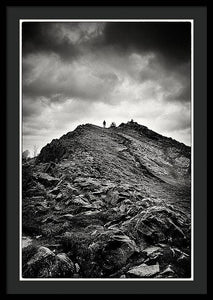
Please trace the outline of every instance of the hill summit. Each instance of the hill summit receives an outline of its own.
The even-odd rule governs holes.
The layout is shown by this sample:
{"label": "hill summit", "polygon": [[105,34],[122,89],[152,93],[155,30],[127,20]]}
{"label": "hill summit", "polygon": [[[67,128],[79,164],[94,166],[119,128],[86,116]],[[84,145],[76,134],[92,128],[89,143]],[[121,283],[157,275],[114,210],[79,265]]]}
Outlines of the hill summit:
{"label": "hill summit", "polygon": [[135,122],[131,121],[112,128],[104,128],[90,124],[80,125],[73,131],[66,134],[43,147],[37,158],[23,161],[23,198],[22,202],[23,234],[23,277],[110,278],[155,277],[159,278],[172,277],[176,278],[190,277],[190,223],[191,181],[191,148],[172,139],[163,136]]}

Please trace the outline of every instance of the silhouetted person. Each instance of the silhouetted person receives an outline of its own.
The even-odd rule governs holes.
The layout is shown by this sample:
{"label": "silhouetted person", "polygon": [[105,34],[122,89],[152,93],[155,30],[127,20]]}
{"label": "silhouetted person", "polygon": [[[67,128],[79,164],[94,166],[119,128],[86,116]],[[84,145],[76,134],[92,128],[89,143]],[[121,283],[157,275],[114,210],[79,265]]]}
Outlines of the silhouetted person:
{"label": "silhouetted person", "polygon": [[106,125],[106,121],[104,119],[103,124],[104,129]]}

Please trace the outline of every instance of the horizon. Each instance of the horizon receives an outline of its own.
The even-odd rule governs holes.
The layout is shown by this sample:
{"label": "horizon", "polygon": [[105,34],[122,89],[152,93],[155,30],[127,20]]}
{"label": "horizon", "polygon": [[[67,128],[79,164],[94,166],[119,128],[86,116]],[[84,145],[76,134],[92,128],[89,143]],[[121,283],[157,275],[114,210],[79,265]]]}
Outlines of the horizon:
{"label": "horizon", "polygon": [[[67,133],[75,131],[79,126],[84,126],[89,125],[96,126],[102,128],[103,128],[103,123],[102,125],[98,124],[86,123],[85,123],[77,125],[73,130],[68,131],[60,136],[56,138],[54,138],[50,141],[46,143],[43,147],[36,149],[37,153],[36,156],[32,156],[34,155],[30,153],[33,153],[34,151],[33,147],[30,151],[30,149],[23,149],[22,153],[28,150],[29,152],[29,156],[27,157],[33,158],[39,155],[41,150],[48,144],[50,144],[54,139],[58,139],[62,138],[62,136],[67,134]],[[157,133],[161,135],[161,134],[162,133],[156,132],[158,131],[153,130],[147,126],[139,123],[134,120],[133,121],[133,122],[138,124],[138,125],[147,127],[148,129]],[[116,127],[118,127],[122,124],[126,124],[130,122],[131,122],[132,118],[131,120],[124,122],[122,122],[118,124],[115,121]],[[107,123],[106,121],[106,125],[105,129],[109,129],[113,121],[108,123],[109,124],[107,127]],[[168,136],[162,135],[163,136],[169,138],[171,138],[176,141],[180,143],[183,143],[179,141],[175,139],[174,139],[170,136]],[[191,145],[187,145],[184,143],[182,144],[186,145],[184,146],[191,147]],[[33,146],[38,146],[36,145],[35,145]]]}

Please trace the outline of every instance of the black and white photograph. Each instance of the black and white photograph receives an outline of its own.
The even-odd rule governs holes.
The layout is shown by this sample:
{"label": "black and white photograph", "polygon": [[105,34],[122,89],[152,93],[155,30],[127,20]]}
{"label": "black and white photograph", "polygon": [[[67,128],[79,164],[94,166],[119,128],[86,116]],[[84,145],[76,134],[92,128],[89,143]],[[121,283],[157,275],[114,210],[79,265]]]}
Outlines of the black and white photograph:
{"label": "black and white photograph", "polygon": [[20,54],[20,201],[20,280],[117,280],[121,281],[150,280],[193,280],[193,20],[184,19],[92,20],[21,19],[19,24]]}

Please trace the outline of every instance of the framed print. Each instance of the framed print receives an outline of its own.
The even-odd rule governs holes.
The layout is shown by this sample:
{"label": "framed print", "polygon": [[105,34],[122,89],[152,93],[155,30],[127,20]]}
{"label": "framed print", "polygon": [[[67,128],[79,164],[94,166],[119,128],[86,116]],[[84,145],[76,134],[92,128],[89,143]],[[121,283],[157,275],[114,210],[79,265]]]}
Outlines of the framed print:
{"label": "framed print", "polygon": [[9,293],[97,294],[206,293],[206,225],[206,162],[205,158],[206,132],[206,7],[121,7],[57,7],[51,7],[51,11],[46,7],[11,7],[7,7],[7,69],[7,99],[8,160],[7,223],[7,254],[8,282],[7,289]]}

